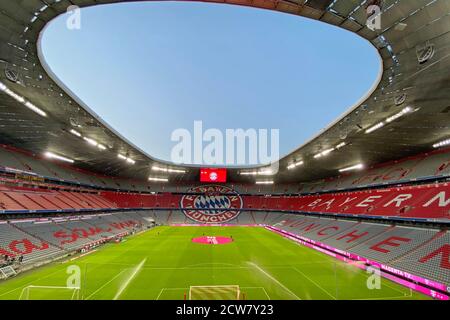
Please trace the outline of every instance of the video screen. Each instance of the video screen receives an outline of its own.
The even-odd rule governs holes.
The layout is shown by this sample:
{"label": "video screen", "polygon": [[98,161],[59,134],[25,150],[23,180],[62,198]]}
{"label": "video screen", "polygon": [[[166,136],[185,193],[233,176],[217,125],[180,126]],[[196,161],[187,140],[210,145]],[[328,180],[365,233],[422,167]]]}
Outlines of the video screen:
{"label": "video screen", "polygon": [[200,182],[208,182],[221,183],[225,183],[227,180],[227,170],[225,169],[211,168],[204,168],[200,169]]}

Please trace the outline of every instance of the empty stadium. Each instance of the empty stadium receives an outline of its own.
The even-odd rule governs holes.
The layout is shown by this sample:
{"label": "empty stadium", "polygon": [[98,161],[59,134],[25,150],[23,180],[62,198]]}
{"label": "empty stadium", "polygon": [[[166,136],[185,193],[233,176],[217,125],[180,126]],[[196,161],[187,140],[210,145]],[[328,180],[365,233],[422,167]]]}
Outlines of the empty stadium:
{"label": "empty stadium", "polygon": [[[185,165],[159,160],[144,151],[101,119],[51,72],[42,56],[40,39],[47,24],[75,5],[81,8],[128,1],[90,0],[1,0],[0,9],[0,300],[450,300],[450,128],[450,2],[446,0],[302,0],[210,1],[227,5],[241,5],[309,18],[347,30],[368,41],[376,48],[383,62],[378,84],[359,102],[310,140],[277,161],[277,172],[266,166],[240,167]],[[369,6],[380,8],[381,26],[372,30],[367,23]]]}

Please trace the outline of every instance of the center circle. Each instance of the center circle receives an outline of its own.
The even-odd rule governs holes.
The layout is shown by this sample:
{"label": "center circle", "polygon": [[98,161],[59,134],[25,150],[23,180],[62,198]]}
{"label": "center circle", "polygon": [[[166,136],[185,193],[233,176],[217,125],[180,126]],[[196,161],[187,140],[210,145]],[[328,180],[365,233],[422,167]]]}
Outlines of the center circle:
{"label": "center circle", "polygon": [[204,236],[200,237],[197,237],[192,239],[192,242],[196,243],[205,244],[210,244],[215,245],[226,244],[232,242],[233,242],[233,238],[229,237],[215,236]]}

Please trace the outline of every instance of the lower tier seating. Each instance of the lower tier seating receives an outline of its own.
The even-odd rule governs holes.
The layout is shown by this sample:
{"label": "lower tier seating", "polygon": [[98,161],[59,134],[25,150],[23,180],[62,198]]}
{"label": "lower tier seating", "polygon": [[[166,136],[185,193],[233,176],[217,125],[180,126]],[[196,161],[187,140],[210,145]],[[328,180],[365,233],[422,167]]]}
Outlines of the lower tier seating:
{"label": "lower tier seating", "polygon": [[25,232],[21,230],[13,224],[0,224],[0,256],[17,257],[23,256],[23,264],[31,261],[47,259],[54,257],[61,253],[61,249],[41,239],[36,236]]}
{"label": "lower tier seating", "polygon": [[30,263],[63,255],[71,251],[80,249],[87,245],[95,242],[102,241],[113,236],[138,229],[152,224],[153,220],[150,216],[150,214],[132,212],[128,213],[102,214],[64,218],[60,218],[17,220],[0,223],[0,257],[4,257],[17,258],[23,255],[23,263]]}
{"label": "lower tier seating", "polygon": [[429,242],[408,254],[392,262],[392,265],[397,268],[423,277],[428,277],[432,279],[440,280],[445,284],[450,285],[450,232],[446,232]]}

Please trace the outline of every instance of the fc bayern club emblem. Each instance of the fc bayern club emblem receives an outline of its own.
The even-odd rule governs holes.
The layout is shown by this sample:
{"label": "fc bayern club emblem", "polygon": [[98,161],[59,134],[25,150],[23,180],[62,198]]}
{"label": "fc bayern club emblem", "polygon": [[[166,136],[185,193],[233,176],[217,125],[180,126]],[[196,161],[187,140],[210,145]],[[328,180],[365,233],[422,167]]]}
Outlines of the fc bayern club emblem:
{"label": "fc bayern club emblem", "polygon": [[228,222],[238,217],[243,206],[243,202],[241,196],[234,190],[226,186],[214,185],[207,185],[190,188],[187,192],[191,193],[196,193],[191,195],[184,195],[181,200],[180,204],[183,209],[184,214],[189,218],[197,222],[207,224],[216,224]]}
{"label": "fc bayern club emblem", "polygon": [[216,172],[211,172],[209,176],[210,180],[213,181],[217,180],[218,177]]}

